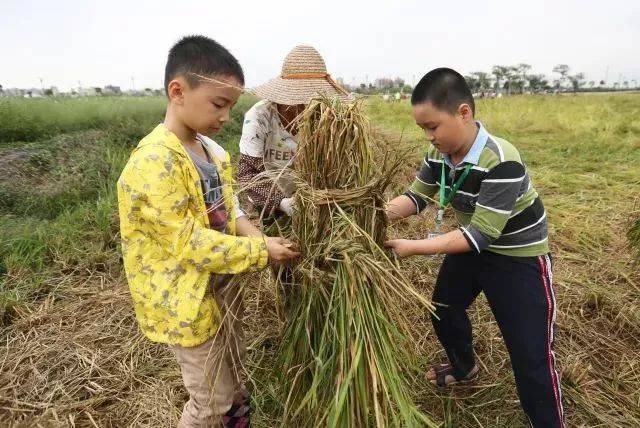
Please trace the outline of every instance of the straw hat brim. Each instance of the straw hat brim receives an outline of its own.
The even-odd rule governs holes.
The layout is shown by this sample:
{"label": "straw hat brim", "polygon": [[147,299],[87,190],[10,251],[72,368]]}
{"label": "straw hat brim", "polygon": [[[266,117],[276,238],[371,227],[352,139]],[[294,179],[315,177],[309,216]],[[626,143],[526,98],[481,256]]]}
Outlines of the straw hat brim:
{"label": "straw hat brim", "polygon": [[322,95],[332,98],[337,97],[344,101],[348,100],[348,96],[334,87],[330,82],[323,78],[295,79],[285,79],[278,77],[250,90],[250,92],[263,99],[280,104],[287,105],[308,104],[312,99]]}

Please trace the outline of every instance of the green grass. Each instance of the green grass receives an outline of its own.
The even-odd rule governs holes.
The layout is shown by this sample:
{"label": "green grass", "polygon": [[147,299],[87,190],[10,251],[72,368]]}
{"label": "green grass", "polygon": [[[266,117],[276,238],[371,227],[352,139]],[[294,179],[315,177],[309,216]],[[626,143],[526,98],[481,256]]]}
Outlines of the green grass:
{"label": "green grass", "polygon": [[[94,97],[92,98],[46,98],[40,99],[0,98],[0,147],[9,145],[16,146],[16,142],[40,141],[63,134],[94,129],[98,129],[115,133],[132,141],[145,134],[163,119],[166,107],[166,97],[143,97],[139,98],[123,97]],[[241,97],[237,105],[232,112],[230,120],[215,139],[222,143],[228,142],[232,136],[237,136],[241,131],[244,112],[256,101],[254,97],[247,95]]]}
{"label": "green grass", "polygon": [[[555,244],[576,250],[580,242],[602,249],[613,241],[616,228],[608,227],[622,215],[633,210],[633,201],[640,189],[640,97],[636,95],[596,95],[590,96],[535,96],[488,100],[479,100],[477,104],[478,117],[492,134],[507,139],[519,149],[548,210],[552,232],[556,234]],[[372,123],[402,135],[405,141],[415,145],[425,141],[421,131],[413,121],[409,104],[385,104],[376,100],[368,105]]]}
{"label": "green grass", "polygon": [[[90,425],[93,417],[99,425],[131,422],[133,416],[155,427],[175,420],[185,399],[176,367],[166,349],[149,344],[138,335],[123,277],[118,244],[118,225],[114,184],[132,148],[164,115],[164,98],[98,98],[50,100],[0,99],[0,321],[7,344],[0,359],[7,362],[0,374],[0,386],[11,399],[0,399],[9,412],[0,416],[1,421],[51,424],[60,418],[75,418],[76,423]],[[640,276],[628,246],[640,242],[637,199],[640,189],[640,96],[632,94],[606,95],[582,96],[528,96],[478,101],[477,114],[491,133],[511,141],[520,150],[548,211],[559,310],[557,348],[569,426],[632,426],[640,424],[640,367],[636,361],[640,342]],[[471,391],[437,392],[421,379],[412,379],[419,408],[447,426],[523,426],[507,355],[496,326],[482,298],[469,312],[475,327],[476,351],[483,365],[479,386]],[[255,386],[255,426],[277,426],[286,396],[273,369],[280,337],[271,288],[265,274],[251,285],[247,336],[251,344],[248,363]],[[423,134],[413,122],[409,103],[388,104],[372,99],[365,106],[372,122],[395,144],[402,133],[401,148],[414,147],[416,165],[408,165],[391,186],[401,192],[411,181],[426,147]],[[443,358],[425,315],[406,308],[420,334],[412,344],[425,366]],[[235,155],[244,112],[256,100],[244,96],[216,140]],[[408,276],[428,297],[437,273],[437,262],[416,258],[403,263]],[[389,233],[404,237],[422,237],[433,218],[432,213],[397,224]],[[67,351],[49,359],[33,358],[33,351],[48,349],[52,335]],[[75,379],[92,372],[98,366],[102,377],[77,383]],[[20,382],[13,382],[7,367],[24,368]],[[117,299],[106,291],[117,290]],[[57,415],[44,409],[55,407]],[[110,354],[100,353],[108,345]]]}
{"label": "green grass", "polygon": [[0,143],[15,141],[35,141],[65,133],[90,129],[107,128],[120,129],[147,125],[150,118],[162,117],[165,109],[166,99],[162,97],[135,98],[115,97],[97,97],[76,99],[64,98],[23,99],[17,98],[0,98]]}

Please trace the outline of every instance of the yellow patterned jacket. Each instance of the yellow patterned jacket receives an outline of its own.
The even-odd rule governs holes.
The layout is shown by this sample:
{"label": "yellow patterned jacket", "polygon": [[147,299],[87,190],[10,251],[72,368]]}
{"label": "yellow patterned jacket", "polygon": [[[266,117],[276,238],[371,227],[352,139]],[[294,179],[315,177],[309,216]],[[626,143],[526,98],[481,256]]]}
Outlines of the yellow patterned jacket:
{"label": "yellow patterned jacket", "polygon": [[[133,152],[118,181],[118,201],[124,266],[134,305],[137,319],[144,334],[153,341],[184,346],[197,346],[214,335],[220,323],[220,312],[208,286],[210,274],[236,274],[265,267],[268,256],[263,238],[235,236],[235,215],[229,215],[227,227],[229,235],[210,229],[198,173],[178,137],[161,124],[142,140]],[[227,213],[240,213],[232,187],[233,183],[229,155],[211,140],[205,138],[208,151],[213,154],[223,187],[222,194]]]}

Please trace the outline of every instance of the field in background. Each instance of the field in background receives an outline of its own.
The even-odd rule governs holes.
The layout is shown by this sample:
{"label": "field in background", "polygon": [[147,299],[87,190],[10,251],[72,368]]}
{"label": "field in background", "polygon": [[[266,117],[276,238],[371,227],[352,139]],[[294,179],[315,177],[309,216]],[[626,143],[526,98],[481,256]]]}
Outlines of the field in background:
{"label": "field in background", "polygon": [[[114,184],[134,143],[163,118],[163,98],[102,98],[69,100],[0,100],[0,322],[4,344],[0,354],[0,423],[17,422],[29,426],[39,423],[124,426],[129,424],[158,426],[175,425],[185,397],[176,363],[164,347],[151,344],[139,335],[121,271]],[[555,281],[559,308],[556,347],[569,426],[640,426],[640,274],[633,264],[626,235],[638,213],[640,189],[640,95],[599,95],[595,96],[519,97],[478,101],[478,117],[492,133],[512,141],[520,150],[548,210],[555,263]],[[449,426],[524,426],[505,348],[483,297],[470,310],[482,372],[476,387],[445,392],[434,391],[423,379],[415,379],[415,397],[424,410]],[[277,425],[285,392],[279,389],[273,364],[278,341],[278,323],[267,273],[248,278],[248,336],[251,340],[248,368],[252,374],[257,427]],[[415,148],[415,161],[395,183],[397,192],[405,188],[419,163],[423,137],[413,123],[407,103],[389,104],[370,99],[366,106],[372,122],[393,145]],[[413,343],[423,366],[443,358],[424,314],[413,313],[418,334]],[[414,258],[404,262],[410,277],[429,296],[437,273],[437,259]],[[217,140],[235,155],[244,112],[255,100],[243,98]],[[434,213],[428,210],[423,216],[395,224],[390,233],[396,236],[423,237]]]}

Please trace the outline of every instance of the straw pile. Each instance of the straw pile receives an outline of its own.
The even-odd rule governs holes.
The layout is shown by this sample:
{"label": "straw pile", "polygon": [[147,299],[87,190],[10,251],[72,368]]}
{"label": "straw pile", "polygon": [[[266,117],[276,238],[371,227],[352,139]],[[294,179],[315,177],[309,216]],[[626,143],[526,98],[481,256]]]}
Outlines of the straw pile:
{"label": "straw pile", "polygon": [[298,184],[296,195],[297,211],[292,224],[293,239],[300,244],[302,259],[295,269],[294,299],[282,342],[281,349],[285,389],[288,393],[284,418],[285,424],[298,420],[314,426],[423,426],[431,424],[430,420],[418,411],[411,400],[407,377],[412,359],[404,343],[410,324],[400,309],[402,304],[419,303],[430,309],[429,304],[404,278],[382,247],[386,228],[383,194],[401,163],[397,160],[384,162],[382,168],[376,165],[369,126],[356,104],[345,104],[325,98],[312,102],[301,117],[299,125],[299,146],[293,174]]}

